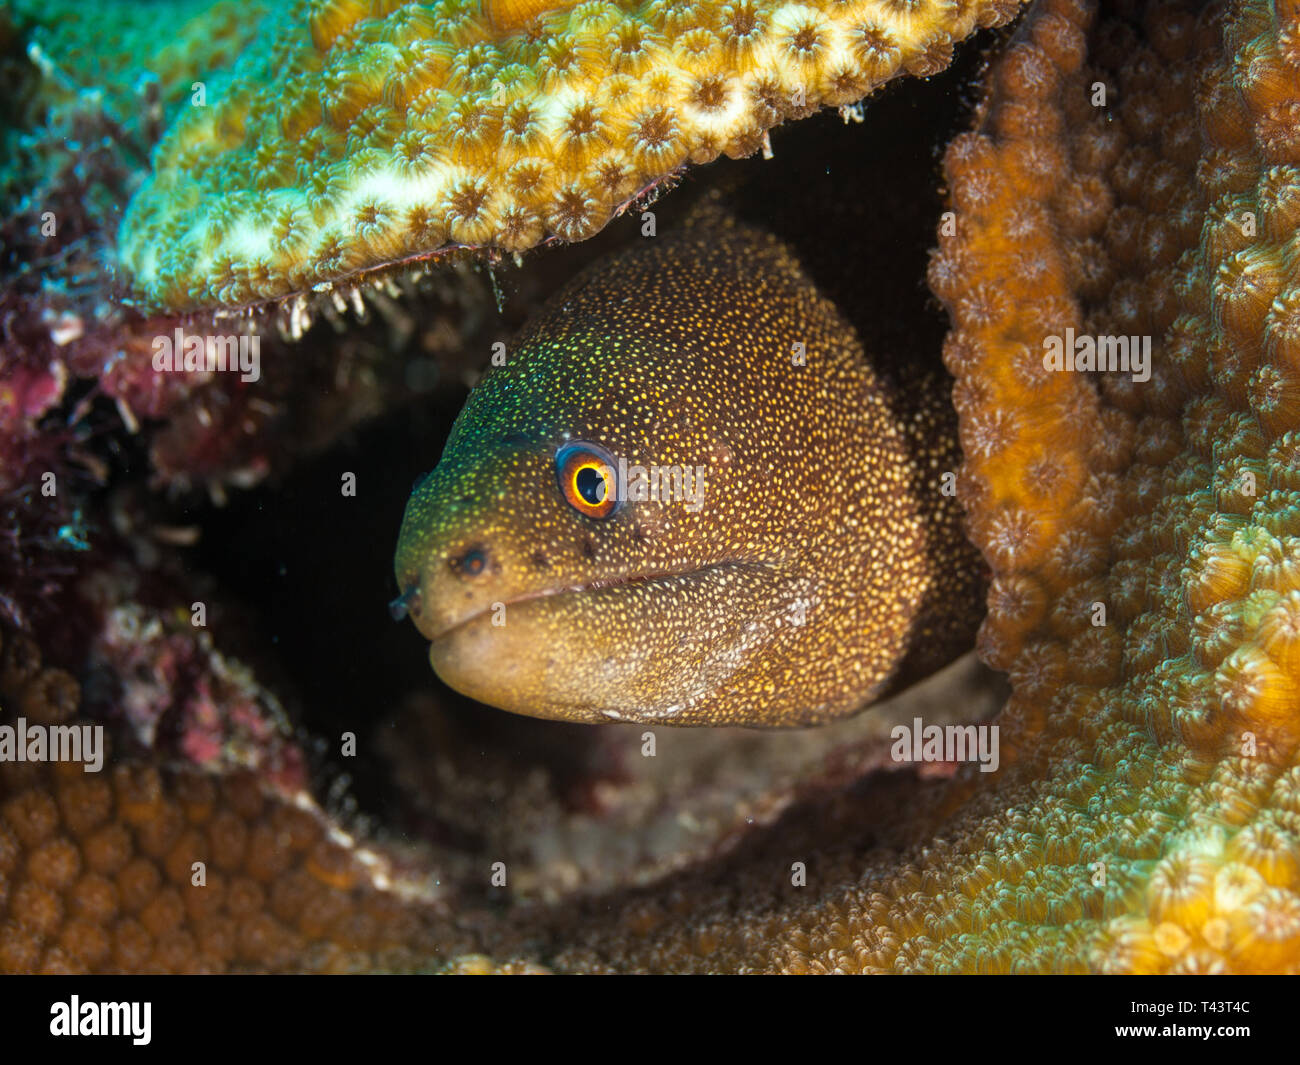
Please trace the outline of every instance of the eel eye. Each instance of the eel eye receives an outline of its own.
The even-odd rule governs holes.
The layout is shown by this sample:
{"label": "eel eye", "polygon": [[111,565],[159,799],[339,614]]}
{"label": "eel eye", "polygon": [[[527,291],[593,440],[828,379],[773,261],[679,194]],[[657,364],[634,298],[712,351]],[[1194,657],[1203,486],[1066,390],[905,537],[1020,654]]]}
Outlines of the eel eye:
{"label": "eel eye", "polygon": [[583,515],[594,518],[606,518],[612,515],[619,504],[614,460],[605,449],[591,443],[573,443],[560,448],[555,457],[557,479],[562,493],[567,502]]}
{"label": "eel eye", "polygon": [[469,549],[453,561],[453,567],[462,574],[470,577],[477,576],[485,569],[488,559],[486,549],[475,547]]}

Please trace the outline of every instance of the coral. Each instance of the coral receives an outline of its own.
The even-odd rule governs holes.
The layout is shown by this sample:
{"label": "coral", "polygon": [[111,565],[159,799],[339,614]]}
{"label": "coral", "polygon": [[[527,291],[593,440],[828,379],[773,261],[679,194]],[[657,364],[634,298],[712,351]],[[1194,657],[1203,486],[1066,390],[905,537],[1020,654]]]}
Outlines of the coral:
{"label": "coral", "polygon": [[[1136,18],[1101,16],[1077,0],[1042,0],[989,72],[975,130],[952,143],[945,160],[954,218],[943,224],[929,282],[953,318],[947,349],[966,460],[958,486],[995,577],[980,652],[1009,675],[1013,693],[1001,716],[1003,766],[997,774],[857,773],[869,760],[721,848],[698,845],[685,872],[661,856],[652,884],[583,856],[602,895],[588,901],[565,891],[562,875],[532,876],[548,902],[485,914],[470,896],[433,892],[415,856],[346,835],[302,791],[278,791],[247,770],[161,766],[118,727],[112,767],[98,778],[71,767],[0,765],[0,962],[5,969],[447,968],[451,971],[610,970],[1294,972],[1300,964],[1300,736],[1296,736],[1300,442],[1295,279],[1297,11],[1293,4],[1244,0],[1195,13],[1163,1]],[[6,631],[0,661],[0,707],[48,721],[73,713],[69,675],[41,667],[32,643]],[[1043,340],[1073,328],[1075,335],[1151,335],[1151,376],[1045,372]],[[181,865],[197,851],[220,892],[196,895]],[[504,794],[495,780],[451,812],[473,827],[474,796]],[[471,771],[445,755],[434,771],[454,780]],[[807,863],[808,886],[790,884],[792,862]]]}
{"label": "coral", "polygon": [[120,260],[141,306],[174,311],[264,303],[396,264],[466,246],[518,253],[550,237],[576,242],[596,232],[627,202],[683,165],[756,152],[772,126],[820,107],[851,104],[901,71],[925,76],[948,65],[954,44],[978,27],[1004,22],[1017,10],[1015,0],[888,2],[884,0],[782,4],[769,0],[692,3],[673,1],[539,5],[452,0],[437,3],[300,0],[266,23],[225,84],[200,106],[184,108],[154,154],[152,176],[133,200],[121,229]]}
{"label": "coral", "polygon": [[206,626],[207,604],[202,603],[204,626],[195,627],[193,609],[151,610],[138,603],[105,606],[103,625],[90,649],[88,669],[118,682],[101,697],[109,707],[106,717],[120,717],[143,749],[161,752],[174,742],[177,755],[195,766],[211,770],[241,767],[258,771],[261,779],[285,790],[305,787],[306,777],[302,753],[292,741],[287,717],[273,694],[261,689],[247,669],[217,652]]}
{"label": "coral", "polygon": [[[337,811],[328,817],[292,775],[242,768],[239,759],[182,761],[187,744],[142,749],[135,722],[109,731],[113,755],[103,773],[86,774],[79,764],[0,764],[0,971],[361,971],[439,967],[449,972],[536,972],[537,909],[524,906],[516,918],[485,910],[469,886],[484,873],[483,850],[435,851],[345,832]],[[536,772],[521,782],[515,761],[469,771],[447,749],[476,749],[480,743],[452,735],[422,706],[395,743],[404,753],[403,774],[451,776],[430,815],[455,818],[468,833],[487,827],[495,836],[486,852],[508,859],[514,894],[554,902],[572,897],[576,890],[645,882],[682,865],[690,855],[726,851],[750,824],[773,824],[807,789],[800,779],[827,757],[834,761],[824,789],[887,762],[887,724],[868,716],[800,735],[708,733],[702,750],[693,753],[687,732],[663,737],[663,758],[637,759],[626,782],[606,776],[598,791],[569,810],[558,804]],[[12,724],[14,710],[34,724],[93,724],[79,685],[67,672],[44,665],[34,640],[6,629],[0,636],[0,724]],[[916,692],[897,710],[899,720],[916,712],[943,719],[942,692]],[[770,779],[742,805],[735,802],[736,774],[750,775],[757,764]],[[547,724],[536,740],[572,750],[575,738]],[[232,672],[192,661],[192,673]],[[221,713],[238,712],[236,699],[226,699]],[[970,688],[970,664],[958,676]],[[489,813],[505,803],[509,817]]]}
{"label": "coral", "polygon": [[[102,773],[85,773],[80,762],[36,763],[0,762],[0,972],[221,972],[233,969],[345,971],[391,967],[413,968],[438,955],[441,943],[468,957],[474,942],[448,924],[445,906],[430,881],[412,876],[329,821],[304,790],[275,786],[265,774],[239,769],[217,775],[190,767],[163,768],[120,753]],[[80,687],[68,673],[44,666],[32,639],[6,630],[0,648],[0,706],[9,725],[15,709],[34,724],[92,724],[79,713]]]}
{"label": "coral", "polygon": [[[157,31],[163,4],[109,0],[89,19],[80,5],[66,0],[50,3],[14,0],[0,17],[0,80],[13,95],[0,130],[0,201],[5,211],[0,237],[0,270],[14,278],[4,309],[6,337],[24,326],[14,296],[29,296],[39,284],[46,300],[36,316],[59,348],[74,342],[100,324],[118,324],[122,315],[105,301],[115,253],[114,240],[122,209],[164,125],[182,99],[189,100],[196,81],[223,67],[254,37],[264,2],[173,0],[164,10],[175,32],[160,46]],[[141,69],[142,55],[150,56],[148,72]]]}
{"label": "coral", "polygon": [[[1063,3],[1037,16],[1032,33],[1001,60],[982,133],[959,139],[948,152],[958,232],[939,252],[937,277],[958,261],[970,267],[963,282],[941,290],[955,321],[948,348],[969,462],[963,473],[976,541],[1000,570],[980,646],[1016,683],[1003,720],[1022,731],[1020,759],[1088,777],[1109,770],[1106,788],[1073,787],[1069,807],[1087,812],[1088,824],[1059,843],[1085,862],[1103,862],[1113,902],[1094,915],[1089,958],[1098,969],[1132,971],[1271,971],[1300,965],[1300,883],[1285,856],[1300,847],[1295,788],[1300,725],[1288,626],[1300,574],[1289,565],[1295,503],[1285,474],[1300,416],[1284,337],[1298,327],[1289,202],[1297,193],[1296,153],[1279,133],[1279,116],[1295,105],[1297,67],[1286,50],[1298,11],[1252,3],[1195,15],[1177,4],[1154,4],[1139,27],[1112,19],[1095,31],[1087,59],[1066,26],[1073,10]],[[1043,365],[1045,338],[1073,328],[1077,335],[1150,337],[1149,381],[1139,372],[1051,373]],[[994,408],[1016,429],[983,451],[968,446]],[[1164,829],[1125,840],[1120,827],[1138,811],[1158,815]],[[1024,279],[1003,287],[999,303],[983,299],[990,276]],[[1105,625],[1092,623],[1093,602],[1105,605]]]}
{"label": "coral", "polygon": [[[387,357],[449,309],[458,327],[470,326],[491,302],[484,283],[457,273],[425,283],[421,318],[395,304],[402,292],[394,282],[366,293],[340,292],[318,312],[342,333],[344,318],[364,319],[375,309],[379,320],[331,343],[315,342],[288,356],[288,331],[300,336],[309,326],[300,315],[292,320],[143,317],[115,300],[116,233],[130,192],[136,187],[169,115],[192,104],[196,78],[212,93],[221,82],[220,70],[254,38],[267,3],[184,1],[174,3],[107,2],[92,20],[75,3],[21,0],[0,12],[0,83],[14,98],[0,131],[0,501],[6,511],[6,543],[0,544],[0,575],[16,594],[23,573],[67,569],[67,553],[52,533],[72,526],[86,492],[103,482],[104,462],[89,460],[85,441],[120,428],[143,436],[157,481],[175,492],[201,486],[220,499],[228,485],[248,486],[378,409],[384,400],[404,391],[404,367]],[[156,373],[152,362],[157,338],[171,338],[177,329],[197,336],[259,337],[261,360],[256,383],[203,369]],[[86,491],[41,497],[41,477],[49,473]],[[288,399],[310,392],[321,397],[316,411],[288,410]],[[164,10],[176,33],[158,48],[157,21]]]}

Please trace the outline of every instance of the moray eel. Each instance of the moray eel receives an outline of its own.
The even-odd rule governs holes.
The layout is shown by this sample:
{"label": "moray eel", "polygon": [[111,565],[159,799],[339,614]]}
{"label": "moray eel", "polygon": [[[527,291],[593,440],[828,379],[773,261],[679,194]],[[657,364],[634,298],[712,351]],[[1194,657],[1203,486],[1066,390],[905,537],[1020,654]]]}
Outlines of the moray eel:
{"label": "moray eel", "polygon": [[503,364],[489,371],[456,421],[437,467],[413,490],[394,561],[403,604],[431,645],[431,665],[447,684],[483,703],[525,715],[585,722],[616,720],[684,725],[804,726],[847,715],[942,665],[972,645],[982,602],[980,562],[964,536],[951,484],[960,459],[945,379],[868,357],[847,317],[821,295],[790,249],[776,237],[714,214],[595,264],[563,289],[517,337]]}

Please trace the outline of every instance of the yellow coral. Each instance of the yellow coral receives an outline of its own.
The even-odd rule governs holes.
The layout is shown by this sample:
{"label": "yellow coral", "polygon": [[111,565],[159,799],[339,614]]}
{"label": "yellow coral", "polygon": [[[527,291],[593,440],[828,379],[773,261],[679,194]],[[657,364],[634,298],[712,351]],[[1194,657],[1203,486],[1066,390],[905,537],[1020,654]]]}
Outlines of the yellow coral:
{"label": "yellow coral", "polygon": [[136,194],[122,225],[119,257],[138,299],[146,307],[173,310],[261,303],[463,246],[519,252],[550,236],[574,242],[594,234],[629,198],[686,164],[757,151],[770,127],[823,105],[850,104],[901,71],[929,75],[947,64],[953,45],[977,27],[1006,21],[1017,0],[920,0],[902,5],[888,0],[732,0],[728,3],[669,0],[512,5],[465,0],[426,3],[350,0],[297,0],[238,63],[228,87],[182,113],[155,153],[153,178]]}

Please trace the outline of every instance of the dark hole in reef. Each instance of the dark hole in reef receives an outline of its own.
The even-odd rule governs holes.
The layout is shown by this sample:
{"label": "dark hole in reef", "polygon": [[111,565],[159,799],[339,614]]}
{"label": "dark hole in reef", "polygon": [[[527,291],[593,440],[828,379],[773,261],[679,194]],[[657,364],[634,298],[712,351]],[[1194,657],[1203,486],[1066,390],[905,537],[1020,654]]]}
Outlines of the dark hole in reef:
{"label": "dark hole in reef", "polygon": [[[433,466],[466,392],[445,382],[416,402],[388,411],[279,481],[233,495],[228,506],[186,508],[186,518],[204,527],[190,564],[215,576],[225,594],[253,608],[269,654],[292,680],[286,697],[304,726],[327,743],[327,767],[349,774],[358,806],[390,827],[401,827],[400,802],[384,759],[374,753],[373,735],[412,692],[430,692],[462,730],[458,755],[473,760],[491,749],[510,752],[522,771],[542,763],[579,793],[593,772],[606,772],[594,729],[517,717],[466,700],[443,686],[428,666],[426,642],[409,622],[393,622],[387,606],[397,593],[391,559],[411,486]],[[947,320],[925,287],[925,266],[942,206],[941,148],[969,122],[971,88],[983,64],[988,35],[962,49],[949,71],[923,82],[905,78],[866,100],[863,123],[844,123],[834,110],[773,133],[775,159],[725,160],[688,173],[680,189],[653,205],[661,231],[688,213],[696,200],[716,189],[741,217],[772,230],[793,245],[824,292],[844,310],[870,347],[937,361]],[[632,211],[590,242],[546,250],[500,278],[507,296],[506,319],[513,329],[534,309],[551,278],[568,278],[598,255],[641,238],[639,211]],[[339,736],[344,730],[357,733],[358,758],[338,758]],[[339,479],[344,471],[357,474],[357,498],[343,497]]]}
{"label": "dark hole in reef", "polygon": [[[460,397],[450,390],[439,390],[422,411],[411,408],[365,427],[328,452],[300,463],[287,478],[232,496],[230,504],[202,513],[203,536],[193,556],[194,565],[217,576],[223,592],[257,611],[261,638],[293,679],[292,694],[304,724],[337,754],[342,731],[357,734],[358,758],[336,759],[337,767],[352,775],[356,797],[366,809],[387,797],[379,763],[368,755],[372,730],[414,684],[431,680],[425,641],[410,622],[392,622],[384,605],[397,593],[391,565],[398,527],[413,477],[427,472],[432,460],[412,461],[412,457],[434,455]],[[345,472],[356,474],[356,498],[344,497],[340,481]]]}
{"label": "dark hole in reef", "polygon": [[736,186],[728,201],[742,218],[772,231],[792,245],[821,290],[847,315],[870,349],[911,358],[938,358],[948,319],[925,285],[929,250],[937,244],[937,227],[943,209],[942,152],[951,139],[969,126],[976,85],[990,41],[987,34],[959,49],[950,69],[929,79],[897,78],[862,102],[862,122],[846,121],[833,109],[772,133],[774,158],[721,162],[718,179]]}
{"label": "dark hole in reef", "polygon": [[[461,742],[457,755],[473,760],[489,749],[510,751],[523,769],[540,762],[552,769],[560,783],[580,772],[588,729],[513,716],[466,699],[443,685],[429,666],[427,642],[410,621],[393,622],[387,605],[398,592],[392,570],[393,552],[413,477],[433,463],[465,398],[465,389],[448,385],[367,425],[322,455],[302,462],[284,480],[235,495],[227,506],[207,508],[190,518],[201,521],[204,535],[191,560],[194,566],[216,576],[225,595],[255,610],[260,631],[252,638],[268,644],[268,656],[289,675],[292,687],[285,695],[298,721],[325,744],[321,769],[322,785],[340,771],[350,778],[349,796],[393,830],[404,825],[400,799],[389,776],[390,763],[376,752],[377,731],[392,726],[393,715],[411,692],[430,692],[440,711],[448,715]],[[422,830],[462,846],[473,846],[450,827],[422,824]],[[340,736],[347,731],[357,735],[357,757],[340,758]],[[340,485],[344,472],[356,474],[357,497],[344,497]]]}

